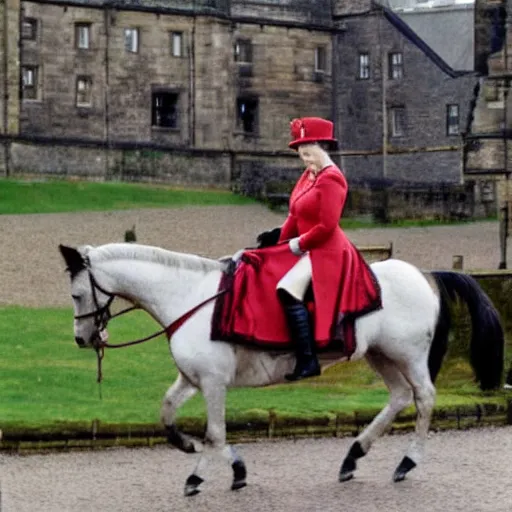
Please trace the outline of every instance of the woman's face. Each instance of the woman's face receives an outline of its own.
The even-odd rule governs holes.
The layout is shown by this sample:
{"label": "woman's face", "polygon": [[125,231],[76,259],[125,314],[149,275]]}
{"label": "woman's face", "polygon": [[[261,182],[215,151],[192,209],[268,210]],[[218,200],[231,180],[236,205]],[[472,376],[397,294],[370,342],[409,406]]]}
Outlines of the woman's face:
{"label": "woman's face", "polygon": [[323,162],[325,154],[324,150],[317,144],[313,143],[314,144],[306,144],[298,146],[298,152],[301,159],[307,167],[314,171],[319,171],[323,166]]}

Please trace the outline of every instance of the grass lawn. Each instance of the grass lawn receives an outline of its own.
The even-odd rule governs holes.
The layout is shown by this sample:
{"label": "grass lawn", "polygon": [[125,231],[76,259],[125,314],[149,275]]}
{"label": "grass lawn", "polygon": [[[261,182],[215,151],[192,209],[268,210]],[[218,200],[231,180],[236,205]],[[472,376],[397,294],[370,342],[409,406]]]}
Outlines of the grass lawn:
{"label": "grass lawn", "polygon": [[188,205],[240,205],[253,204],[255,200],[221,190],[199,190],[177,189],[164,186],[133,184],[114,182],[48,181],[20,181],[1,179],[0,184],[0,214],[56,213],[61,212],[92,211],[101,211],[137,208],[178,207]]}
{"label": "grass lawn", "polygon": [[[94,351],[78,349],[73,340],[72,309],[36,309],[17,307],[2,307],[0,311],[1,352],[0,365],[0,418],[3,425],[21,425],[39,427],[59,422],[77,422],[97,419],[105,423],[158,423],[161,398],[176,376],[176,369],[170,356],[165,338],[161,337],[141,345],[124,349],[106,351],[103,367],[102,399],[96,381],[96,357]],[[231,389],[228,394],[227,411],[228,420],[265,415],[272,409],[279,415],[306,418],[333,413],[349,413],[379,409],[387,402],[388,394],[381,381],[364,362],[337,365],[328,370],[319,378],[300,383],[259,388]],[[486,401],[503,401],[503,392],[483,395],[473,383],[470,370],[466,362],[459,360],[447,360],[439,381],[438,406],[466,405]],[[112,322],[108,329],[112,342],[127,341],[155,332],[158,328],[155,322],[143,313],[133,313]],[[179,417],[203,418],[205,413],[203,398],[198,394],[179,410]]]}
{"label": "grass lawn", "polygon": [[[253,199],[222,190],[177,189],[162,185],[134,184],[118,182],[95,182],[52,180],[39,181],[0,179],[0,214],[18,214],[116,210],[138,208],[165,208],[192,205],[200,206],[223,205],[246,205],[256,203]],[[345,216],[340,223],[345,230],[356,229],[365,229],[375,227],[418,227],[455,224],[461,224],[461,221],[409,220],[403,220],[385,224],[377,224],[369,217],[353,217]],[[496,218],[489,218],[488,221],[496,221]]]}
{"label": "grass lawn", "polygon": [[[49,309],[14,307],[0,307],[0,420],[3,426],[17,424],[38,427],[60,422],[90,421],[96,419],[108,423],[155,423],[159,421],[160,402],[165,392],[177,375],[164,336],[142,345],[119,350],[106,350],[103,367],[102,399],[96,381],[96,359],[94,351],[78,350],[73,339],[73,316],[71,308]],[[176,207],[186,205],[237,205],[252,204],[253,200],[227,192],[212,190],[177,190],[162,186],[62,181],[28,182],[1,179],[0,184],[0,214],[96,211],[145,207]],[[233,389],[228,393],[227,410],[228,419],[265,414],[272,410],[281,415],[312,417],[329,413],[347,413],[380,409],[389,397],[382,382],[364,362],[339,365],[328,370],[319,378],[305,382],[254,389]],[[439,379],[437,406],[471,404],[484,401],[503,401],[503,392],[484,396],[472,382],[472,375],[467,363],[459,359],[448,360]],[[159,329],[155,322],[141,312],[111,322],[109,329],[112,342],[136,339],[152,333]],[[179,410],[180,417],[203,418],[205,413],[203,399],[197,395]],[[368,222],[356,219],[343,223],[344,227],[372,227]]]}

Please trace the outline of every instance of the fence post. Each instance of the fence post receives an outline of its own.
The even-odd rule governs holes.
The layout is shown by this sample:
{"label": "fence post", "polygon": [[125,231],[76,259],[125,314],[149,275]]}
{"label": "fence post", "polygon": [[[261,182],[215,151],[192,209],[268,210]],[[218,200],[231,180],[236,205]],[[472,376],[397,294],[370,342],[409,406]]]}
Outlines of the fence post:
{"label": "fence post", "polygon": [[463,255],[453,255],[452,260],[452,267],[453,269],[462,270],[463,268]]}

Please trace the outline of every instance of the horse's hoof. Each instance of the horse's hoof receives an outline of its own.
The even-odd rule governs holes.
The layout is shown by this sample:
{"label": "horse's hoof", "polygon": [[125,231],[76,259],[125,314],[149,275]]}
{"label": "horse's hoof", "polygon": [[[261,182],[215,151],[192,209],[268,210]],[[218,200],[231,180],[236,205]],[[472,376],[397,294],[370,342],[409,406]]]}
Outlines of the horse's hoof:
{"label": "horse's hoof", "polygon": [[184,494],[187,497],[193,496],[198,494],[200,491],[199,487],[204,480],[196,475],[192,474],[188,478],[185,485]]}
{"label": "horse's hoof", "polygon": [[406,474],[406,472],[396,470],[393,476],[393,481],[395,482],[399,482],[405,480]]}
{"label": "horse's hoof", "polygon": [[231,488],[233,491],[241,489],[247,486],[247,482],[244,480],[240,480],[236,481],[233,481]]}
{"label": "horse's hoof", "polygon": [[351,480],[354,476],[355,471],[357,466],[356,459],[349,454],[344,460],[341,468],[339,474],[339,482],[345,482]]}
{"label": "horse's hoof", "polygon": [[231,490],[237,490],[242,488],[247,485],[246,480],[247,473],[245,465],[243,460],[239,459],[233,462],[232,467],[234,475],[233,484],[232,482]]}
{"label": "horse's hoof", "polygon": [[396,470],[393,476],[393,482],[399,482],[404,480],[408,472],[414,468],[416,464],[413,460],[406,456],[405,456]]}
{"label": "horse's hoof", "polygon": [[351,471],[347,472],[340,472],[339,475],[339,482],[346,482],[354,478],[354,473]]}

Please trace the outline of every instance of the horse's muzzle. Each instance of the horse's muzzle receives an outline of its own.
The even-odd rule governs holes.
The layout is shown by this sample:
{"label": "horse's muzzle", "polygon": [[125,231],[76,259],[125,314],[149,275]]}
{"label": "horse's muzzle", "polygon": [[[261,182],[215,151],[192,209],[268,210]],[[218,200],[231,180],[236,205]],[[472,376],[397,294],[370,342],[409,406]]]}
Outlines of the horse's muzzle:
{"label": "horse's muzzle", "polygon": [[82,337],[77,337],[79,336],[75,337],[75,341],[77,345],[81,348],[84,348],[86,346],[86,342],[85,341]]}

